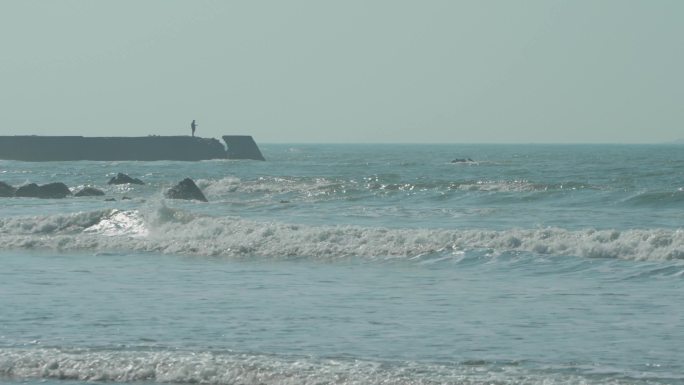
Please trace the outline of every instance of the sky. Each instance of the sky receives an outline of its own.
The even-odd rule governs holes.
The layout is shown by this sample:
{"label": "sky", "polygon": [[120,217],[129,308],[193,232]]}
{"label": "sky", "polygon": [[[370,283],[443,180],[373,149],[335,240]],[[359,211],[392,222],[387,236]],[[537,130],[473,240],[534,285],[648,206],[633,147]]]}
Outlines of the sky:
{"label": "sky", "polygon": [[109,136],[190,135],[190,121],[197,119],[199,136],[216,137],[227,134],[249,134],[261,143],[658,143],[684,139],[684,1],[678,0],[410,0],[219,0],[153,0],[81,1],[3,0],[0,5],[0,135],[64,135]]}

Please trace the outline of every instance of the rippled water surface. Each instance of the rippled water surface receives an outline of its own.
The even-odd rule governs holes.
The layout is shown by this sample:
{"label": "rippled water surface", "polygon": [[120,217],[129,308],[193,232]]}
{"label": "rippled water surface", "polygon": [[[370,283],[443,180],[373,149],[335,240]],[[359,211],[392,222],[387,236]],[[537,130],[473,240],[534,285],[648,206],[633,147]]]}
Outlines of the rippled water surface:
{"label": "rippled water surface", "polygon": [[[125,383],[293,384],[324,383],[357,384],[614,383],[683,383],[684,290],[684,153],[681,146],[291,145],[266,145],[261,148],[268,161],[144,162],[72,162],[38,163],[0,161],[0,180],[11,184],[63,182],[75,191],[87,185],[104,190],[106,197],[52,199],[0,198],[0,382],[74,384],[103,381]],[[193,177],[210,203],[164,200],[163,191],[185,177]],[[107,180],[119,171],[146,181],[145,186],[107,186]],[[472,162],[451,163],[453,158],[472,158]]]}

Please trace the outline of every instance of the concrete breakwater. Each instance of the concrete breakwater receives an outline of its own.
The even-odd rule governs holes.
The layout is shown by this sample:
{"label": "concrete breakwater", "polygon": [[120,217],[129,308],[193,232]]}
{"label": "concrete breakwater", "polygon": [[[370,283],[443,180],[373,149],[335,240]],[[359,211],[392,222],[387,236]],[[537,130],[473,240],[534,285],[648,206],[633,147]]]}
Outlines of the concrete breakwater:
{"label": "concrete breakwater", "polygon": [[106,161],[125,160],[144,161],[167,160],[192,161],[214,159],[246,159],[265,160],[251,136],[222,136],[229,150],[217,139],[186,136],[109,137],[57,136],[0,136],[0,159],[27,161],[66,161],[83,160]]}

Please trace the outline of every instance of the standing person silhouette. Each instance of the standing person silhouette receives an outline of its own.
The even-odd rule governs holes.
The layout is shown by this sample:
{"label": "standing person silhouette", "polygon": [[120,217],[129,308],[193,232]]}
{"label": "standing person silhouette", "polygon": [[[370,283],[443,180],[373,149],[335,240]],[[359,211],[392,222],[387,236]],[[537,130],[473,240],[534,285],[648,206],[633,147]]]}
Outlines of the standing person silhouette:
{"label": "standing person silhouette", "polygon": [[195,136],[195,132],[196,128],[198,125],[197,125],[195,120],[192,120],[191,126],[192,134],[193,138]]}

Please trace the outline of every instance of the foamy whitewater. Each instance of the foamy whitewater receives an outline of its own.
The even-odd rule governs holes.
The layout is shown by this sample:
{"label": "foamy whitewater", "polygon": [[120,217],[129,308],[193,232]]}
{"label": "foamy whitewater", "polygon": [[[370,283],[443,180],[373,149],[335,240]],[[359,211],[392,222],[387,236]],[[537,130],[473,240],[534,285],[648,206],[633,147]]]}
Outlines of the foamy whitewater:
{"label": "foamy whitewater", "polygon": [[[105,191],[107,196],[57,199],[0,198],[0,382],[14,384],[159,383],[262,384],[684,384],[684,145],[261,145],[267,161],[137,162],[0,162],[0,180],[12,184],[64,182],[75,192],[88,185]],[[185,177],[193,177],[210,202],[166,200],[162,192]],[[119,171],[143,180],[146,185],[106,185]]]}

